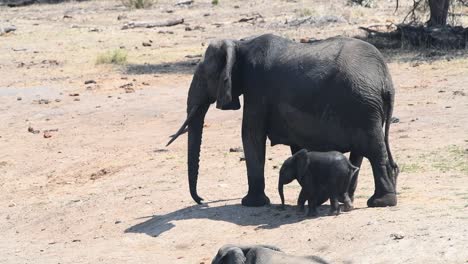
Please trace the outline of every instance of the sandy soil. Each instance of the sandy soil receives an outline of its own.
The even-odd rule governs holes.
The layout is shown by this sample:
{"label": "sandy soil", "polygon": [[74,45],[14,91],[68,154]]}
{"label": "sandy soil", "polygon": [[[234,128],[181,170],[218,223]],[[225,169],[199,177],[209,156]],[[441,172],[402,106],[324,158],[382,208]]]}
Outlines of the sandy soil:
{"label": "sandy soil", "polygon": [[[201,54],[212,38],[239,38],[269,32],[296,39],[307,37],[324,38],[329,36],[358,34],[358,27],[400,21],[410,1],[403,1],[399,12],[393,14],[393,3],[384,2],[373,9],[346,6],[336,1],[223,1],[214,8],[209,1],[196,1],[191,8],[175,7],[173,1],[161,1],[148,10],[127,10],[116,1],[98,1],[12,8],[0,7],[0,25],[16,24],[18,31],[0,37],[0,263],[209,263],[219,247],[227,243],[276,245],[289,254],[319,256],[333,263],[468,263],[468,135],[468,53],[464,51],[385,51],[397,91],[395,114],[401,121],[391,126],[391,146],[401,169],[398,188],[399,205],[391,208],[367,208],[365,203],[373,191],[373,180],[368,161],[363,163],[354,211],[335,217],[306,218],[293,207],[299,190],[298,184],[287,185],[285,193],[289,206],[286,211],[277,210],[279,199],[276,190],[278,167],[290,154],[286,146],[268,147],[266,169],[267,192],[274,205],[261,208],[246,208],[238,205],[247,188],[246,165],[239,159],[243,153],[229,152],[229,148],[241,146],[240,131],[241,111],[220,111],[212,108],[207,115],[200,170],[199,193],[208,203],[196,206],[188,193],[186,170],[186,137],[181,137],[169,149],[164,147],[169,135],[176,131],[184,120],[187,91],[196,60],[184,56]],[[186,24],[165,28],[120,30],[127,21],[160,20],[183,17]],[[348,22],[294,27],[284,23],[305,14],[340,16]],[[128,63],[123,66],[95,65],[98,54],[120,48],[128,51]],[[236,22],[257,13],[264,17],[251,22]],[[127,93],[119,86],[132,83],[135,92]],[[44,138],[44,130],[50,130],[51,138]],[[152,44],[149,48],[141,45],[150,39]],[[204,26],[187,32],[186,27]],[[28,132],[28,127],[41,132],[37,134]],[[87,80],[95,80],[96,84],[83,84]],[[117,21],[119,14],[127,17]],[[320,210],[325,214],[327,205]]]}

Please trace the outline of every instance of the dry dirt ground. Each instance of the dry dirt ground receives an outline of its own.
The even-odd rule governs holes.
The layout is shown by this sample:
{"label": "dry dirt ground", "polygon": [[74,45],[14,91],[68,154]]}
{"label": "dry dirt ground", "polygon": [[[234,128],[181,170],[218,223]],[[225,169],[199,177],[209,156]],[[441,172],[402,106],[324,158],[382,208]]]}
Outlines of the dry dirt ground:
{"label": "dry dirt ground", "polygon": [[[366,201],[373,191],[373,180],[368,161],[363,163],[354,211],[335,217],[306,218],[293,207],[299,190],[297,183],[288,185],[285,192],[289,206],[285,212],[277,209],[279,198],[276,191],[278,168],[290,154],[286,146],[267,147],[266,178],[267,191],[273,205],[261,208],[248,208],[238,205],[247,188],[246,166],[240,159],[243,153],[229,152],[229,148],[241,146],[240,131],[241,111],[210,110],[207,116],[200,168],[199,193],[208,203],[196,206],[188,193],[186,166],[186,137],[182,137],[166,149],[167,137],[177,130],[185,118],[186,95],[196,60],[185,55],[200,55],[212,38],[239,38],[269,32],[296,39],[307,37],[324,38],[329,36],[358,34],[358,27],[400,21],[408,9],[410,1],[400,1],[401,7],[395,15],[392,1],[379,1],[374,9],[348,6],[339,1],[222,1],[214,7],[209,0],[196,0],[192,7],[175,7],[173,1],[161,1],[147,10],[128,10],[117,1],[97,1],[11,8],[0,7],[0,25],[16,25],[17,31],[0,37],[0,263],[209,263],[219,247],[227,243],[276,245],[289,254],[319,256],[333,263],[468,263],[468,58],[467,51],[420,51],[412,50],[384,51],[397,89],[395,115],[401,122],[391,125],[391,146],[401,169],[398,185],[399,205],[391,208],[366,208]],[[185,18],[185,25],[164,28],[120,30],[124,23],[131,21],[156,21],[180,17]],[[345,19],[345,23],[293,26],[284,23],[304,15],[334,15]],[[128,62],[124,66],[95,65],[98,54],[115,49],[127,50]],[[255,17],[258,12],[262,17],[246,22],[238,22],[241,18]],[[127,93],[120,86],[130,84],[134,92]],[[44,138],[44,130],[50,130],[51,138]],[[95,80],[96,84],[83,84],[87,80]],[[144,47],[141,43],[151,41],[151,46]],[[466,16],[460,20],[467,27]],[[41,133],[28,132],[29,127]],[[320,210],[325,214],[327,205]]]}

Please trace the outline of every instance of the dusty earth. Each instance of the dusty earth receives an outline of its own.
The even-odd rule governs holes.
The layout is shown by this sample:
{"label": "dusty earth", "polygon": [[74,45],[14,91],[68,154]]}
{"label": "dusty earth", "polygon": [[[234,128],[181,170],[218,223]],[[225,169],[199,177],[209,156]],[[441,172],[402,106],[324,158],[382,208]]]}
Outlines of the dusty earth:
{"label": "dusty earth", "polygon": [[[165,149],[168,136],[177,130],[184,119],[187,91],[197,59],[185,55],[200,55],[212,38],[239,38],[269,32],[296,39],[359,34],[358,26],[385,25],[400,21],[409,7],[409,1],[400,1],[400,10],[394,14],[394,3],[380,0],[374,9],[345,5],[340,1],[221,1],[218,6],[212,6],[210,1],[197,0],[190,8],[174,6],[174,1],[161,1],[147,10],[128,10],[116,1],[97,1],[11,8],[0,7],[0,25],[16,25],[17,31],[0,37],[0,263],[209,263],[219,247],[227,243],[276,245],[289,254],[319,256],[333,263],[468,263],[468,55],[468,51],[410,50],[384,51],[397,89],[395,116],[401,120],[391,126],[391,146],[401,169],[398,185],[399,205],[391,208],[366,208],[366,201],[373,191],[373,180],[368,161],[364,162],[357,191],[356,210],[333,217],[306,218],[293,207],[299,190],[297,183],[288,185],[285,192],[289,206],[285,212],[277,209],[279,198],[276,191],[278,168],[289,155],[287,146],[267,147],[266,170],[267,192],[273,205],[261,208],[248,208],[238,205],[247,188],[246,168],[239,152],[229,152],[229,148],[240,147],[241,111],[210,110],[207,117],[202,150],[199,191],[207,203],[200,206],[194,204],[188,192],[186,165],[186,136]],[[171,18],[185,18],[185,24],[171,27],[120,30],[128,21],[159,21]],[[128,60],[125,65],[96,65],[97,55],[115,49],[127,50]],[[316,16],[331,15],[339,17],[341,22],[295,26],[284,23],[306,15]],[[467,26],[467,16],[459,16],[459,22]],[[242,18],[255,18],[246,22],[237,22]],[[320,211],[325,216],[328,202]],[[458,13],[467,14],[466,8]]]}

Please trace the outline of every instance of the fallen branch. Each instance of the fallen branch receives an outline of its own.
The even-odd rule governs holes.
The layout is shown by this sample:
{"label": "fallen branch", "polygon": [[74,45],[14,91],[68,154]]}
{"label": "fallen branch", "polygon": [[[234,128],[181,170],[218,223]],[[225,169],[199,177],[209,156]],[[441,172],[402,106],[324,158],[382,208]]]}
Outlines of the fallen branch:
{"label": "fallen branch", "polygon": [[162,27],[166,27],[173,26],[184,23],[184,19],[182,18],[180,19],[175,19],[159,22],[130,22],[125,24],[122,28],[122,30],[130,29],[135,28],[145,28]]}

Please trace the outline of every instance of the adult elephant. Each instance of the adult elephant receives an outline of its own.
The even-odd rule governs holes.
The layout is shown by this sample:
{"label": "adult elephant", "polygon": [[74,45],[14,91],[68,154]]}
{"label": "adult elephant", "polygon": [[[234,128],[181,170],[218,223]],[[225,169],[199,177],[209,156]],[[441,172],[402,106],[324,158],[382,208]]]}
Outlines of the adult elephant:
{"label": "adult elephant", "polygon": [[[368,158],[372,166],[375,184],[375,192],[368,202],[368,206],[373,207],[394,206],[398,203],[395,190],[398,167],[391,155],[388,139],[395,94],[390,74],[380,52],[374,46],[353,38],[336,37],[303,45],[275,35],[267,34],[245,40],[222,40],[211,43],[205,53],[204,58],[197,67],[188,93],[187,108],[187,118],[177,133],[173,135],[168,145],[174,141],[178,136],[188,130],[188,174],[191,197],[199,204],[203,200],[197,193],[200,148],[205,115],[210,105],[216,102],[216,107],[223,110],[240,110],[239,96],[244,95],[244,102],[242,126],[242,137],[247,169],[249,189],[247,194],[242,200],[242,204],[248,206],[262,206],[270,202],[264,191],[265,186],[264,177],[265,149],[266,137],[270,139],[272,145],[281,144],[290,145],[293,153],[302,148],[318,151],[326,151],[335,150],[343,152],[351,152],[350,159],[355,166],[360,167],[363,157]],[[349,190],[350,199],[354,197],[354,193],[357,183],[357,174]],[[385,132],[381,129],[385,123]]]}

